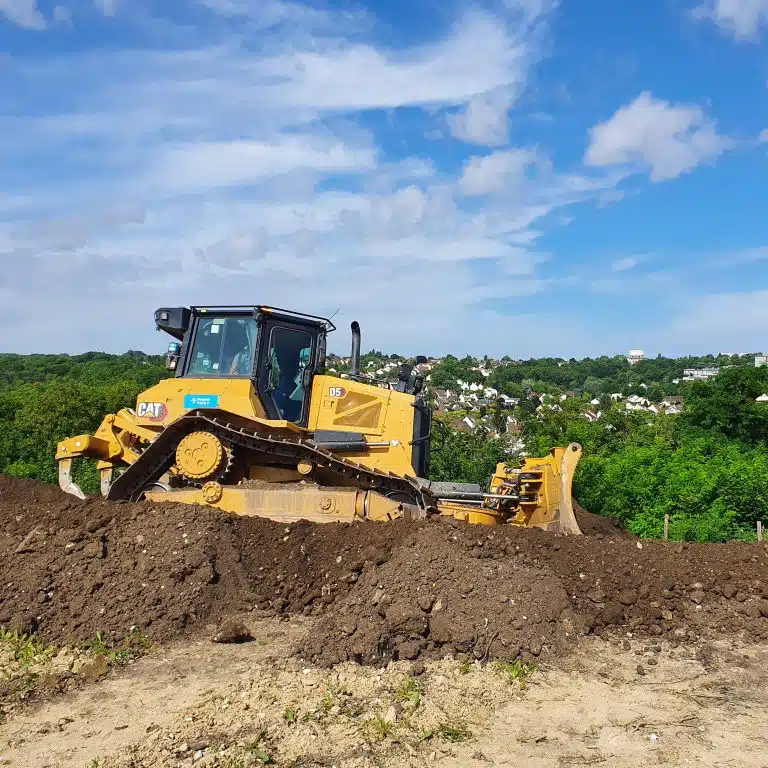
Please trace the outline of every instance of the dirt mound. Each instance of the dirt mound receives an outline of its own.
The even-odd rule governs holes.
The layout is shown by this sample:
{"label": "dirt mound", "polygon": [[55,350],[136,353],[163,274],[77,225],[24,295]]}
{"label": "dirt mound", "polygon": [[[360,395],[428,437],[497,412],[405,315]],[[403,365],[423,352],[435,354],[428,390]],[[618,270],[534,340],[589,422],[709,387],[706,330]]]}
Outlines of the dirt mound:
{"label": "dirt mound", "polygon": [[747,544],[701,545],[640,541],[618,534],[613,524],[578,511],[585,537],[564,537],[512,528],[469,526],[447,518],[420,523],[330,525],[282,524],[181,505],[115,504],[96,499],[80,502],[38,482],[0,477],[0,624],[40,632],[47,641],[88,640],[98,632],[116,641],[135,627],[162,641],[223,616],[247,610],[279,614],[298,613],[320,617],[300,652],[322,665],[345,659],[371,663],[465,652],[477,658],[531,658],[550,650],[563,651],[581,635],[614,630],[681,640],[709,632],[742,633],[749,638],[768,638],[768,546]]}
{"label": "dirt mound", "polygon": [[583,534],[590,536],[595,536],[599,534],[605,537],[631,537],[630,533],[621,528],[617,520],[588,512],[574,498],[573,503],[574,512],[577,522]]}
{"label": "dirt mound", "polygon": [[180,506],[171,510],[146,504],[116,504],[97,499],[81,501],[43,483],[0,476],[0,624],[41,633],[48,641],[89,640],[99,632],[113,639],[121,639],[134,627],[143,630],[151,627],[153,637],[169,637],[203,617],[239,606],[240,589],[239,547],[232,530],[232,519],[200,508]]}
{"label": "dirt mound", "polygon": [[517,562],[514,545],[497,542],[485,548],[490,539],[466,539],[460,525],[436,524],[422,527],[406,536],[385,564],[351,564],[346,579],[355,585],[320,622],[318,629],[308,637],[302,649],[314,661],[329,665],[349,659],[377,664],[384,660],[443,656],[447,653],[471,653],[478,659],[496,658],[513,660],[522,654],[539,656],[544,646],[561,648],[571,634],[581,634],[582,625],[570,605],[569,596],[557,578],[532,564]]}
{"label": "dirt mound", "polygon": [[545,651],[562,651],[584,633],[601,633],[617,629],[647,636],[666,636],[678,640],[691,639],[707,632],[742,633],[749,637],[768,639],[768,546],[733,543],[707,545],[638,541],[629,537],[606,536],[561,537],[541,532],[502,528],[485,529],[444,520],[423,524],[401,539],[402,544],[382,566],[365,565],[346,596],[337,602],[305,644],[304,650],[315,663],[334,663],[345,658],[374,664],[402,656],[440,656],[447,651],[470,652],[476,658],[514,658],[516,650],[527,660]]}

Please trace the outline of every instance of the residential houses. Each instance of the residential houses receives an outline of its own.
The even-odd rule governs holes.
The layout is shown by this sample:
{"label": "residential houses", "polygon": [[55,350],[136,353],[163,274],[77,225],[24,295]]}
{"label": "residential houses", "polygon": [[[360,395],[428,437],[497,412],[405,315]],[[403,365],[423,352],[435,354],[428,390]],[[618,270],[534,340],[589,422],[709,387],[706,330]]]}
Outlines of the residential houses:
{"label": "residential houses", "polygon": [[692,368],[684,369],[683,374],[683,381],[703,381],[718,375],[720,372],[720,367],[704,367],[702,368]]}

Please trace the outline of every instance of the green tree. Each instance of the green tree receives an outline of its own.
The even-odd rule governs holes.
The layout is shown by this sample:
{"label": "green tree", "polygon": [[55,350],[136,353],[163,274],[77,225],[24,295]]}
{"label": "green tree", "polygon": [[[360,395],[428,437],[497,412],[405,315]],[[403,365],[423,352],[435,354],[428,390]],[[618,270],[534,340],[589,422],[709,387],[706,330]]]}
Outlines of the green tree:
{"label": "green tree", "polygon": [[768,367],[737,367],[722,371],[719,375],[708,381],[694,383],[686,398],[686,406],[680,419],[686,427],[708,431],[715,431],[730,439],[751,443],[765,442],[768,437],[768,404],[757,402],[756,397],[768,392]]}
{"label": "green tree", "polygon": [[654,383],[648,387],[645,395],[648,400],[653,403],[660,403],[664,399],[665,395],[664,391],[660,384]]}
{"label": "green tree", "polygon": [[488,438],[481,434],[458,432],[450,429],[446,431],[444,442],[433,449],[431,459],[430,478],[434,480],[459,482],[480,484],[484,488],[488,487],[491,475],[495,472],[497,463],[508,460],[509,456],[506,452],[506,443],[498,438]]}

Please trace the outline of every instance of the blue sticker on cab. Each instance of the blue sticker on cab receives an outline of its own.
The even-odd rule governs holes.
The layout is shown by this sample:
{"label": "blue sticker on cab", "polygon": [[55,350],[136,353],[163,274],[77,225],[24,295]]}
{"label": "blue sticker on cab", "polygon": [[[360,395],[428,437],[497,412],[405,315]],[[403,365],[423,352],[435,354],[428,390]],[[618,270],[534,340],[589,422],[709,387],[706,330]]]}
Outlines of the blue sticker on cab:
{"label": "blue sticker on cab", "polygon": [[219,404],[219,396],[217,395],[203,394],[185,394],[183,404],[185,409],[217,408]]}

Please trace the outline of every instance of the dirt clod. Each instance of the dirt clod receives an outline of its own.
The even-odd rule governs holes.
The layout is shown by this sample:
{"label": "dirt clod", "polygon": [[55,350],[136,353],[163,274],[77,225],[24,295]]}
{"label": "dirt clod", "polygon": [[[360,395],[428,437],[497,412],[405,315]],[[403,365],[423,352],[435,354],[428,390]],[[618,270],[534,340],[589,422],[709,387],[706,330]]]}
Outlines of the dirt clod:
{"label": "dirt clod", "polygon": [[234,619],[225,619],[218,627],[212,638],[212,642],[217,643],[234,643],[243,642],[254,639],[248,627],[241,621]]}

